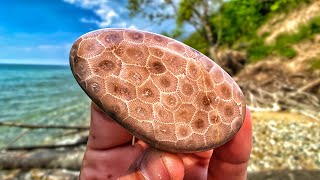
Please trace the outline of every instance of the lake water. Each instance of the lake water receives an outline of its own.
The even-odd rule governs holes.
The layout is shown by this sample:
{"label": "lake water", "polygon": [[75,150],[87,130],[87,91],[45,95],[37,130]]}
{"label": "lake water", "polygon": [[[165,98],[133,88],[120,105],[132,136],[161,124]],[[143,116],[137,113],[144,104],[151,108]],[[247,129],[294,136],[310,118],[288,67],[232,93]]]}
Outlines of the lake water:
{"label": "lake water", "polygon": [[[76,82],[68,66],[33,65],[20,65],[0,64],[0,121],[6,121],[32,124],[81,125],[89,125],[89,114],[90,100],[85,94]],[[56,136],[61,136],[62,130],[56,130],[40,129],[28,131],[22,128],[0,127],[0,149],[11,142],[15,142],[13,145],[38,144]]]}

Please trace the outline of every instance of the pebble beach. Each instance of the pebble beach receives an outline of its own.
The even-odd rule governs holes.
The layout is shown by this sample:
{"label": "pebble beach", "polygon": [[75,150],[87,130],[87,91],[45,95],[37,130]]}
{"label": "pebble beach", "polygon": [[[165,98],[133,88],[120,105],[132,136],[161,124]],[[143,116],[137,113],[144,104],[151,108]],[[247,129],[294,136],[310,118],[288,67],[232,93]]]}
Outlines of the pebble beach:
{"label": "pebble beach", "polygon": [[310,118],[299,114],[283,112],[282,113],[276,112],[252,112],[253,120],[253,146],[250,163],[248,169],[249,172],[261,172],[279,170],[320,170],[320,120]]}
{"label": "pebble beach", "polygon": [[[276,180],[280,179],[301,180],[312,180],[320,178],[320,130],[320,121],[300,114],[284,112],[252,112],[253,132],[253,147],[250,162],[248,168],[248,179],[251,180]],[[79,171],[70,171],[62,169],[33,169],[28,171],[16,170],[4,171],[0,171],[0,179],[36,179],[44,176],[48,179],[52,180],[67,179],[77,179]],[[80,153],[77,158],[81,161],[83,153]]]}

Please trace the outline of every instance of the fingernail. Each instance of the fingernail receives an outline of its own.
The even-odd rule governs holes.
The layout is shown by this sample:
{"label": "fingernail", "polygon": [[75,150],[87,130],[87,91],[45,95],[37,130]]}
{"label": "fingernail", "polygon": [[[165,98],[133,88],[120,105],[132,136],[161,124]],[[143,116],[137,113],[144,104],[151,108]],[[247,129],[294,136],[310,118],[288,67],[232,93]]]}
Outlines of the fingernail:
{"label": "fingernail", "polygon": [[181,158],[176,154],[174,154],[166,152],[160,151],[162,152],[159,152],[161,158],[167,172],[170,177],[170,179],[183,179],[184,169],[183,162]]}
{"label": "fingernail", "polygon": [[159,151],[159,150],[151,148],[149,148],[144,156],[141,165],[140,163],[140,168],[142,175],[148,179],[170,179],[170,175],[168,171],[167,167],[165,164],[166,160],[163,160]]}

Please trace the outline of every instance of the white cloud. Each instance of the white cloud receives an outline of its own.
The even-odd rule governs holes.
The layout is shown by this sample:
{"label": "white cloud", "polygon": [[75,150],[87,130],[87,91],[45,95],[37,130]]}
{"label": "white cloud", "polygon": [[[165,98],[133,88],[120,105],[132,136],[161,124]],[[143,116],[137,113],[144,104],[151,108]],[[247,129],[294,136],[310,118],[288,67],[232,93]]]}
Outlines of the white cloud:
{"label": "white cloud", "polygon": [[75,3],[75,0],[63,0],[63,1],[71,4]]}
{"label": "white cloud", "polygon": [[94,19],[88,19],[84,17],[82,18],[80,18],[80,22],[86,23],[90,23],[99,24],[100,22]]}
{"label": "white cloud", "polygon": [[101,20],[89,19],[88,19],[84,17],[80,18],[80,21],[86,23],[93,23],[97,25],[101,28],[106,27],[112,24],[115,17],[119,17],[119,16],[113,8],[109,5],[108,4],[109,1],[107,0],[62,0],[67,3],[76,5],[81,7],[82,8],[92,10],[100,19]]}
{"label": "white cloud", "polygon": [[[126,8],[127,2],[112,0],[61,0],[68,3],[82,8],[93,12],[98,18],[88,17],[79,17],[79,21],[83,23],[90,23],[96,25],[100,28],[113,27],[125,28],[138,29],[160,33],[163,31],[170,31],[175,28],[175,23],[172,19],[164,21],[163,23],[159,24],[144,18],[140,15],[136,17],[130,17],[128,9]],[[175,12],[172,7],[168,7],[160,10],[156,13],[167,13],[171,14]],[[166,0],[158,0],[154,1],[155,5],[159,3],[162,3]],[[144,7],[146,11],[154,9],[148,7]],[[179,0],[173,0],[174,3],[177,4],[181,1]]]}
{"label": "white cloud", "polygon": [[127,28],[132,29],[138,30],[136,29],[138,29],[135,25],[131,25]]}
{"label": "white cloud", "polygon": [[96,12],[101,15],[100,17],[102,18],[102,22],[101,22],[98,24],[100,28],[101,27],[105,27],[111,24],[112,22],[112,18],[114,17],[118,17],[118,13],[117,15],[113,10],[111,10],[108,12],[104,10],[100,10]]}
{"label": "white cloud", "polygon": [[104,5],[109,1],[107,0],[63,0],[64,2],[72,4],[78,5],[83,8],[89,9],[93,9],[92,8],[97,6]]}

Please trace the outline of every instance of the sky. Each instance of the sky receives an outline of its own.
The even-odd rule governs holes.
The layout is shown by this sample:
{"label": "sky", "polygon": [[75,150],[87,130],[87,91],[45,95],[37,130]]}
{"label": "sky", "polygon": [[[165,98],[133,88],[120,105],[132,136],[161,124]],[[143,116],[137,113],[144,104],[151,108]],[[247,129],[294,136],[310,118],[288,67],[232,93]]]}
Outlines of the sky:
{"label": "sky", "polygon": [[131,18],[126,8],[127,0],[7,0],[0,0],[0,63],[38,64],[68,64],[68,57],[71,46],[76,39],[83,34],[96,29],[116,27],[138,29],[160,33],[166,30],[173,29],[174,21],[172,20],[166,21],[160,25],[140,17]]}

